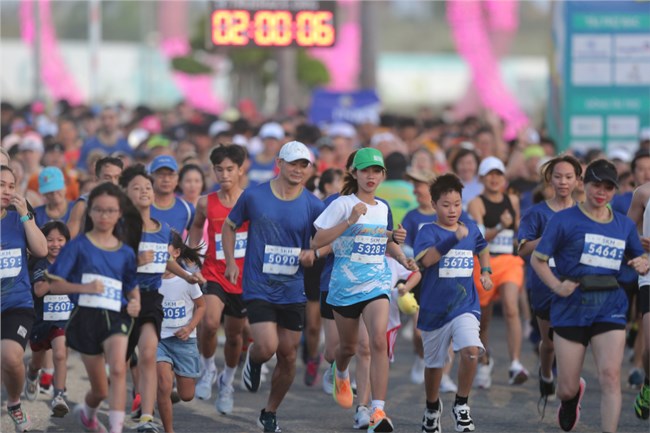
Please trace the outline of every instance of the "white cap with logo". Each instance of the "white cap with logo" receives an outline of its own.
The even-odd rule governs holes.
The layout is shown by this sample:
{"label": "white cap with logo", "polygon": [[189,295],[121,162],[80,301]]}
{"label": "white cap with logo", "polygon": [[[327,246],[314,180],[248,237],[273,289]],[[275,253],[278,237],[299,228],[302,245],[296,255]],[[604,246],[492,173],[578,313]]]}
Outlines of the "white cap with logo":
{"label": "white cap with logo", "polygon": [[498,157],[491,156],[482,160],[479,166],[478,172],[479,176],[485,176],[492,171],[496,170],[502,172],[500,173],[505,174],[506,170],[504,164]]}
{"label": "white cap with logo", "polygon": [[312,163],[312,155],[308,148],[302,143],[297,141],[292,141],[283,145],[277,157],[287,162],[293,162],[299,160],[306,160]]}

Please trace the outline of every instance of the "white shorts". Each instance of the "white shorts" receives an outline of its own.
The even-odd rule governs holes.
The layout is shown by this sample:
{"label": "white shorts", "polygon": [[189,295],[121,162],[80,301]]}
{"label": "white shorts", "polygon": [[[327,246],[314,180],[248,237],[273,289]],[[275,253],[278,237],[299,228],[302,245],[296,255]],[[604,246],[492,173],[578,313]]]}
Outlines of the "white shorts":
{"label": "white shorts", "polygon": [[465,313],[458,316],[442,327],[432,331],[421,331],[424,349],[424,359],[426,368],[442,368],[449,360],[448,350],[449,346],[453,341],[453,351],[457,352],[466,347],[478,347],[482,355],[485,350],[479,338],[480,322],[472,313]]}

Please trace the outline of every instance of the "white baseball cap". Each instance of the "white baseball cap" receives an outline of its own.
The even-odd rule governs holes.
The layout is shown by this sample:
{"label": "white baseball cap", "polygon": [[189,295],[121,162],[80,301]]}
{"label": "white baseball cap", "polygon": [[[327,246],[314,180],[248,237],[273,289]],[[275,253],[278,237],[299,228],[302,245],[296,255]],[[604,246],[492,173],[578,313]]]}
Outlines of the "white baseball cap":
{"label": "white baseball cap", "polygon": [[343,122],[337,122],[330,125],[327,129],[328,136],[332,137],[336,137],[353,138],[356,136],[356,132],[355,128],[351,124]]}
{"label": "white baseball cap", "polygon": [[18,146],[19,151],[33,151],[41,153],[45,152],[44,151],[44,146],[42,138],[37,133],[29,132],[24,136]]}
{"label": "white baseball cap", "polygon": [[270,122],[263,125],[260,130],[258,136],[263,139],[267,138],[271,138],[279,140],[283,139],[285,136],[285,131],[279,123],[274,122]]}
{"label": "white baseball cap", "polygon": [[300,160],[306,160],[312,163],[312,155],[308,148],[302,143],[297,141],[292,141],[283,145],[277,157],[287,162],[292,162]]}
{"label": "white baseball cap", "polygon": [[489,173],[494,170],[498,170],[503,174],[505,174],[505,167],[503,163],[498,157],[491,156],[482,160],[479,166],[478,172],[479,176],[485,176]]}

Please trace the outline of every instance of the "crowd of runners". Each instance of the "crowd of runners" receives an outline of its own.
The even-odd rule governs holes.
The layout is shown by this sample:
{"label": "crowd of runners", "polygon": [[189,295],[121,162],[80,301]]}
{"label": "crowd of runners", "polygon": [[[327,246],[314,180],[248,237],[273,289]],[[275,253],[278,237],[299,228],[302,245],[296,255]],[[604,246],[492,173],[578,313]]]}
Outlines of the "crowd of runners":
{"label": "crowd of runners", "polygon": [[[422,433],[443,431],[441,393],[455,393],[451,428],[462,433],[480,430],[481,419],[472,419],[469,396],[472,388],[490,389],[494,375],[507,376],[509,386],[521,386],[534,376],[539,383],[541,412],[557,397],[557,424],[565,432],[578,425],[583,395],[589,387],[581,375],[587,347],[593,352],[601,396],[601,430],[615,432],[621,415],[649,419],[650,277],[650,129],[641,130],[638,149],[563,151],[542,129],[523,129],[515,139],[504,140],[502,121],[490,113],[453,122],[422,108],[415,117],[387,115],[314,126],[301,114],[264,118],[252,109],[217,118],[180,103],[168,111],[154,111],[145,106],[72,107],[63,101],[50,109],[39,102],[21,108],[2,102],[0,266],[2,322],[2,377],[8,413],[20,433],[33,427],[22,401],[49,394],[51,417],[72,416],[86,432],[122,432],[127,411],[141,432],[174,431],[173,403],[214,397],[215,411],[229,416],[237,405],[246,405],[244,391],[257,392],[264,379],[271,383],[267,401],[250,430],[281,432],[277,414],[295,378],[297,362],[304,362],[304,384],[322,387],[342,409],[355,407],[353,426],[373,433],[396,430],[390,416],[389,366],[396,355],[414,358],[409,380],[424,387]],[[66,386],[68,351],[78,351],[88,377],[88,390],[71,411]],[[490,353],[490,324],[495,304],[504,316],[510,365],[500,372]],[[411,316],[413,353],[394,353],[399,328]],[[622,408],[621,381],[639,390],[632,408]],[[521,353],[526,340],[533,343],[539,359],[537,366],[523,364]],[[97,411],[104,400],[108,406],[108,428],[98,419]],[[458,377],[449,375],[456,362]],[[217,356],[221,339],[224,356]]]}

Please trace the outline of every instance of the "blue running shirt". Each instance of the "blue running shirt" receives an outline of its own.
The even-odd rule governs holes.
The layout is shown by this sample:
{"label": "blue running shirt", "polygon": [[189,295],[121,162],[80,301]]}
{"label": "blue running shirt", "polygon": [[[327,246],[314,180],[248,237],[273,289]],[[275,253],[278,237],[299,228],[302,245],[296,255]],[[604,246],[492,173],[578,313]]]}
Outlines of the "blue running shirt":
{"label": "blue running shirt", "polygon": [[303,269],[298,260],[300,252],[310,248],[310,240],[314,233],[313,222],[323,209],[325,205],[305,188],[295,199],[285,200],[278,197],[272,189],[270,181],[260,185],[246,189],[230,212],[226,222],[236,228],[249,220],[248,239],[244,264],[242,284],[244,300],[258,299],[277,304],[301,303],[305,301]]}
{"label": "blue running shirt", "polygon": [[[548,222],[541,239],[534,252],[535,256],[546,261],[552,256],[555,260],[558,275],[574,280],[587,275],[598,275],[615,276],[619,273],[622,263],[644,253],[635,225],[628,217],[614,211],[610,220],[606,222],[595,221],[586,214],[581,205],[579,205],[556,213]],[[627,298],[623,290],[583,292],[579,286],[569,297],[553,297],[551,307],[551,323],[553,327],[574,326],[587,326],[599,322],[611,322],[624,324],[626,322]]]}
{"label": "blue running shirt", "polygon": [[[486,242],[475,223],[468,223],[467,227],[469,232],[467,237],[458,242],[435,264],[424,270],[421,286],[420,301],[420,307],[417,326],[419,330],[430,331],[440,328],[461,314],[470,313],[474,315],[480,320],[480,305],[473,277],[474,257],[484,251],[487,246]],[[454,232],[444,228],[435,223],[423,225],[416,237],[414,251],[416,259],[423,257],[430,248],[451,236],[456,236]]]}
{"label": "blue running shirt", "polygon": [[136,275],[136,259],[134,251],[128,246],[122,243],[115,249],[109,250],[97,246],[88,238],[87,234],[81,234],[66,244],[61,251],[55,262],[48,271],[48,277],[55,279],[62,279],[72,283],[83,284],[99,279],[104,283],[104,292],[100,294],[69,294],[71,301],[76,305],[85,307],[109,310],[119,312],[127,303],[125,295],[137,286]]}
{"label": "blue running shirt", "polygon": [[5,215],[1,217],[0,222],[0,295],[1,311],[19,308],[33,308],[33,301],[31,293],[31,287],[28,269],[26,236],[23,224],[20,220],[20,215],[15,211],[5,211]]}
{"label": "blue running shirt", "polygon": [[154,255],[154,261],[145,265],[138,266],[137,271],[137,281],[141,292],[156,292],[160,288],[162,281],[162,276],[165,271],[169,257],[169,248],[172,238],[170,227],[165,223],[154,221],[161,225],[159,228],[153,231],[145,231],[143,228],[142,237],[139,246],[139,252],[148,251],[153,251]]}
{"label": "blue running shirt", "polygon": [[178,233],[182,236],[185,230],[191,228],[195,213],[195,209],[192,204],[179,197],[175,197],[173,205],[171,207],[163,209],[158,207],[153,203],[150,208],[151,212],[151,217],[163,223],[167,224]]}

